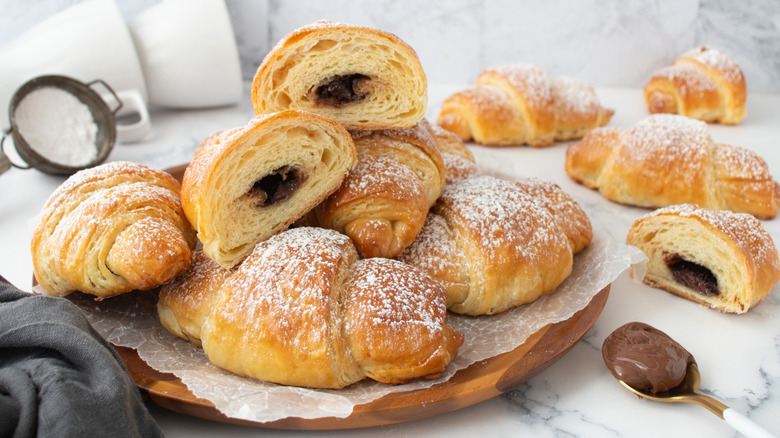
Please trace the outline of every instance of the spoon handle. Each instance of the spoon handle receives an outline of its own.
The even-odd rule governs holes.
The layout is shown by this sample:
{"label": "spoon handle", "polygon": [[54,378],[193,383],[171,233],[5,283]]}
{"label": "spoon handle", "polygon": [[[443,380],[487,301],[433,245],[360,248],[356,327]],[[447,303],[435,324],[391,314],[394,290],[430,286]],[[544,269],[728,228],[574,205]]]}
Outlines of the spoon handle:
{"label": "spoon handle", "polygon": [[754,422],[747,417],[732,408],[728,408],[723,411],[723,418],[726,422],[728,424],[748,438],[777,438],[777,436],[771,433]]}

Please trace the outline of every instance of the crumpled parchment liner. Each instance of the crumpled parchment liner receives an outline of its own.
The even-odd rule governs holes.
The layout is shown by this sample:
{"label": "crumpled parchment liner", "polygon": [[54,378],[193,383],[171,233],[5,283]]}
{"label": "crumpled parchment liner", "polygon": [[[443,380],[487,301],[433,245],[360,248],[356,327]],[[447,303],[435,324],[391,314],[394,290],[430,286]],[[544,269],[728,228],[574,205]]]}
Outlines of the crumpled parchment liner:
{"label": "crumpled parchment liner", "polygon": [[86,295],[72,294],[69,298],[81,307],[96,330],[112,344],[136,349],[140,357],[154,369],[175,374],[195,396],[211,401],[224,415],[256,422],[267,422],[289,417],[313,418],[349,416],[355,405],[368,403],[389,393],[428,388],[447,380],[459,370],[479,361],[510,351],[523,344],[528,337],[548,324],[566,320],[587,305],[595,294],[608,285],[630,266],[643,261],[644,255],[637,249],[618,242],[606,230],[596,230],[591,244],[575,258],[573,273],[554,292],[528,305],[516,308],[498,315],[471,317],[449,314],[447,324],[465,334],[465,340],[455,359],[437,379],[394,386],[366,380],[340,390],[318,390],[277,385],[235,375],[211,364],[202,350],[167,332],[159,322],[156,310],[156,292],[135,292],[114,297],[99,302]]}
{"label": "crumpled parchment liner", "polygon": [[[83,294],[72,294],[68,297],[81,307],[96,330],[112,344],[136,349],[141,358],[154,369],[176,375],[195,396],[211,401],[226,416],[257,422],[269,422],[289,417],[312,418],[350,416],[355,405],[368,403],[390,393],[429,388],[446,381],[458,371],[472,364],[512,350],[523,344],[528,337],[549,324],[566,320],[585,307],[595,295],[627,269],[647,259],[641,251],[619,242],[606,231],[600,229],[595,231],[591,244],[575,258],[573,272],[555,291],[528,305],[510,310],[498,315],[475,317],[448,314],[448,325],[465,334],[465,340],[456,357],[437,379],[392,386],[367,379],[340,390],[319,390],[278,385],[238,376],[212,365],[202,350],[171,334],[160,324],[156,310],[157,292],[135,292],[117,296],[98,302]],[[510,179],[517,177],[511,164],[488,153],[474,151],[482,173]]]}

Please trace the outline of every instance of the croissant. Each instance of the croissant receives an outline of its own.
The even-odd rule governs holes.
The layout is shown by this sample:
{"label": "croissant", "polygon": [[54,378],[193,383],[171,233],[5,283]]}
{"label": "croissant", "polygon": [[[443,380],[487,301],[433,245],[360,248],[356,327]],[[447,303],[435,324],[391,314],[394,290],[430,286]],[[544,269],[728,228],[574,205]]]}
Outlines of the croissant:
{"label": "croissant", "polygon": [[[234,373],[280,384],[318,388],[341,388],[368,377],[381,382],[396,384],[418,379],[434,378],[455,358],[464,336],[446,325],[446,291],[436,282],[413,267],[391,259],[374,258],[358,260],[358,255],[349,238],[338,232],[321,228],[301,227],[284,231],[257,245],[250,256],[231,273],[213,295],[213,304],[199,303],[210,310],[200,330],[202,346],[211,362]],[[172,312],[181,310],[174,305]]]}
{"label": "croissant", "polygon": [[751,214],[760,218],[773,218],[778,211],[780,187],[773,179],[764,160],[752,151],[739,147],[713,142],[705,123],[683,116],[664,114],[647,116],[630,129],[612,128],[600,128],[591,132],[579,142],[568,146],[564,168],[570,177],[588,187],[597,189],[608,199],[625,204],[653,208],[686,203],[694,204],[712,210],[729,210]]}
{"label": "croissant", "polygon": [[444,129],[437,125],[428,123],[424,118],[422,123],[426,123],[428,128],[435,139],[442,159],[445,173],[445,184],[450,184],[456,181],[479,175],[480,171],[473,154],[459,137],[453,133]]}
{"label": "croissant", "polygon": [[719,50],[704,46],[700,46],[683,54],[674,61],[672,65],[664,68],[654,74],[644,88],[644,96],[648,110],[652,113],[669,113],[682,115],[708,122],[718,122],[726,124],[739,124],[746,115],[745,109],[747,90],[743,73],[737,63]]}
{"label": "croissant", "polygon": [[127,162],[112,162],[78,172],[70,177],[53,193],[44,206],[39,220],[33,232],[31,247],[35,279],[44,289],[54,295],[63,296],[78,290],[101,299],[134,290],[148,290],[165,283],[189,266],[196,241],[195,232],[184,216],[179,195],[181,186],[171,175],[139,164]]}
{"label": "croissant", "polygon": [[552,79],[540,68],[534,65],[517,64],[484,70],[479,76],[474,87],[455,93],[444,100],[436,123],[456,134],[464,141],[473,140],[478,143],[497,146],[512,145],[548,146],[554,142],[581,137],[595,127],[606,125],[614,113],[612,109],[603,108],[594,89],[579,79],[564,77]]}
{"label": "croissant", "polygon": [[399,129],[413,127],[424,116],[427,106],[427,80],[416,52],[395,35],[375,29],[326,21],[319,21],[298,29],[285,36],[269,53],[259,67],[253,81],[251,93],[255,114],[262,114],[290,109],[314,112],[336,120],[349,129]]}
{"label": "croissant", "polygon": [[662,288],[674,294],[706,306],[728,313],[745,313],[770,293],[773,287],[780,279],[780,262],[777,249],[770,235],[754,217],[743,213],[734,213],[726,210],[716,211],[705,210],[690,204],[683,204],[660,209],[643,216],[633,223],[627,237],[627,243],[641,249],[648,256],[647,271],[643,281],[652,286]]}
{"label": "croissant", "polygon": [[357,159],[353,142],[348,132],[337,122],[315,114],[290,110],[268,115],[255,116],[247,125],[210,136],[196,151],[193,159],[184,174],[182,184],[182,202],[187,217],[196,229],[205,253],[224,268],[232,268],[250,253],[255,244],[284,229],[319,203],[338,188]]}
{"label": "croissant", "polygon": [[424,226],[416,239],[397,259],[416,267],[442,283],[448,292],[447,307],[452,312],[471,315],[495,314],[532,301],[554,290],[571,272],[574,255],[588,245],[592,237],[590,221],[579,205],[555,184],[535,179],[510,181],[488,176],[479,176],[462,180],[447,186],[428,216]]}
{"label": "croissant", "polygon": [[423,224],[430,206],[436,202],[445,183],[445,168],[436,142],[424,122],[412,128],[401,130],[355,131],[352,134],[358,154],[358,164],[339,189],[316,208],[316,222],[319,226],[336,230],[350,236],[363,257],[394,257],[413,241]]}

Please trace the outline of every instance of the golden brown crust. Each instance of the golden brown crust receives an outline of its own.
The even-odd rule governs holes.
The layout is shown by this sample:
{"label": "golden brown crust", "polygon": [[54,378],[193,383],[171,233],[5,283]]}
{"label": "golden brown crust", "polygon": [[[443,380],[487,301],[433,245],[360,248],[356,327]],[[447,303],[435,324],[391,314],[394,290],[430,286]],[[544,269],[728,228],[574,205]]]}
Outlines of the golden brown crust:
{"label": "golden brown crust", "polygon": [[296,111],[285,111],[273,114],[256,116],[245,125],[207,138],[197,150],[183,177],[182,198],[185,213],[197,230],[205,252],[224,268],[231,268],[247,256],[255,244],[287,227],[337,189],[357,160],[353,142],[348,132],[337,122],[318,115]]}
{"label": "golden brown crust", "polygon": [[[385,259],[358,260],[357,252],[347,237],[333,230],[304,227],[282,232],[261,243],[222,286],[216,303],[201,332],[204,350],[214,364],[239,374],[281,384],[319,388],[341,388],[368,376],[384,382],[397,383],[433,376],[443,370],[454,356],[462,341],[462,335],[446,327],[445,291],[429,278],[397,262]],[[406,299],[414,305],[397,305]]]}
{"label": "golden brown crust", "polygon": [[352,239],[363,257],[392,257],[397,255],[413,241],[423,224],[428,210],[439,196],[445,183],[445,169],[436,141],[424,125],[419,124],[412,128],[400,130],[356,131],[352,134],[359,157],[358,164],[339,189],[316,208],[316,223],[320,226],[336,230],[346,234]]}
{"label": "golden brown crust", "polygon": [[571,272],[573,255],[589,243],[591,236],[590,221],[576,202],[553,184],[534,179],[513,182],[487,176],[481,176],[460,181],[448,186],[428,217],[425,226],[414,243],[397,258],[417,267],[442,283],[448,290],[448,307],[450,311],[472,315],[499,313],[512,307],[528,303],[555,289]]}
{"label": "golden brown crust", "polygon": [[473,154],[459,137],[455,134],[437,125],[428,123],[424,118],[427,127],[437,142],[438,148],[441,155],[445,173],[445,184],[450,184],[456,181],[479,175],[480,171]]}
{"label": "golden brown crust", "polygon": [[395,260],[383,258],[362,259],[352,265],[343,316],[348,322],[346,335],[353,357],[369,378],[386,383],[399,384],[413,380],[435,378],[455,356],[464,336],[443,324],[446,318],[446,290],[436,281],[407,264]]}
{"label": "golden brown crust", "polygon": [[179,195],[180,185],[170,174],[141,165],[128,162],[112,162],[76,173],[66,180],[51,196],[43,208],[40,219],[33,233],[31,248],[36,279],[43,288],[55,295],[64,295],[77,290],[103,298],[133,290],[147,290],[163,284],[188,267],[191,261],[191,252],[196,242],[194,231],[184,216]]}
{"label": "golden brown crust", "polygon": [[772,238],[753,216],[723,210],[719,211],[707,210],[688,204],[681,204],[657,210],[638,219],[632,226],[627,237],[627,243],[641,249],[649,258],[646,275],[643,280],[648,284],[709,307],[731,313],[744,313],[760,302],[780,279],[780,260]]}
{"label": "golden brown crust", "polygon": [[[335,119],[349,129],[399,129],[412,127],[424,116],[427,106],[427,80],[419,60],[413,49],[395,35],[375,29],[326,21],[319,21],[295,30],[279,41],[260,65],[253,81],[251,94],[256,115],[291,109],[313,112]],[[350,83],[339,91],[345,93],[342,100],[330,101],[317,92],[332,83],[333,79],[344,79]],[[353,84],[350,78],[356,78]]]}
{"label": "golden brown crust", "polygon": [[443,101],[437,124],[459,136],[464,141],[473,140],[478,143],[497,146],[527,144],[533,146],[548,146],[555,141],[579,138],[594,128],[608,123],[615,111],[602,107],[593,88],[581,80],[565,77],[551,79],[538,66],[517,64],[487,69],[480,74],[474,87],[455,93]]}
{"label": "golden brown crust", "polygon": [[682,116],[658,114],[643,119],[630,129],[600,128],[588,134],[579,142],[569,146],[566,156],[566,170],[569,176],[589,187],[597,189],[608,199],[625,204],[654,208],[676,204],[689,203],[712,209],[728,209],[751,214],[760,218],[772,218],[776,215],[780,201],[777,184],[772,178],[765,162],[756,154],[746,149],[713,142],[705,123]]}
{"label": "golden brown crust", "polygon": [[683,115],[708,122],[718,122],[726,124],[738,124],[744,119],[747,90],[744,76],[739,66],[730,58],[719,50],[704,46],[700,46],[683,54],[675,60],[673,64],[660,70],[652,76],[645,87],[644,94],[648,110],[652,113],[667,113]]}
{"label": "golden brown crust", "polygon": [[215,262],[206,256],[200,249],[193,253],[193,261],[188,269],[160,288],[157,306],[158,313],[161,323],[169,332],[189,341],[200,348],[201,344],[201,331],[203,324],[209,315],[218,296],[219,291],[222,285],[233,271],[221,267]]}

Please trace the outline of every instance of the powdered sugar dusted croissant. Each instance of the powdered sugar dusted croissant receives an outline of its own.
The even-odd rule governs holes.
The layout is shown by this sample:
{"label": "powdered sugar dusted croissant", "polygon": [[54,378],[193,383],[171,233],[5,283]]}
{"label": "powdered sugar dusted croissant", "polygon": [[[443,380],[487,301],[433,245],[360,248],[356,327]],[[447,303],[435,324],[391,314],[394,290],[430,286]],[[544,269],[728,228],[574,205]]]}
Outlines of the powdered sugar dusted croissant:
{"label": "powdered sugar dusted croissant", "polygon": [[579,79],[564,77],[552,79],[538,66],[526,64],[517,64],[488,69],[480,74],[474,87],[451,95],[443,103],[436,123],[455,134],[465,141],[471,140],[486,145],[516,145],[547,146],[555,141],[579,138],[594,128],[608,123],[614,111],[602,107],[594,89]]}
{"label": "powdered sugar dusted croissant", "polygon": [[425,225],[414,242],[397,258],[416,267],[442,283],[448,291],[447,308],[453,312],[472,315],[494,314],[532,301],[553,290],[570,274],[573,264],[573,255],[588,245],[592,235],[590,223],[585,213],[573,199],[554,184],[535,179],[510,181],[488,176],[480,176],[459,181],[447,186],[428,216]]}
{"label": "powdered sugar dusted croissant", "polygon": [[656,72],[645,86],[644,95],[648,110],[652,113],[669,113],[682,115],[708,122],[718,122],[726,124],[738,124],[744,119],[747,90],[743,73],[737,63],[721,51],[707,46],[700,46],[685,53],[675,60],[673,64]]}
{"label": "powdered sugar dusted croissant", "polygon": [[45,205],[32,237],[31,248],[36,280],[48,292],[55,295],[64,295],[77,290],[103,298],[135,290],[151,289],[165,283],[188,267],[191,262],[191,251],[196,245],[195,232],[185,218],[179,197],[180,185],[171,175],[142,165],[128,162],[113,162],[78,172],[66,180],[51,196]]}
{"label": "powdered sugar dusted croissant", "polygon": [[771,237],[758,220],[749,215],[722,210],[718,211],[706,210],[687,203],[659,209],[634,221],[627,237],[627,243],[641,249],[648,257],[647,272],[643,280],[647,284],[664,289],[674,294],[715,309],[731,313],[744,313],[764,299],[780,279],[780,260],[777,249]]}
{"label": "powdered sugar dusted croissant", "polygon": [[326,21],[320,21],[295,30],[283,38],[265,58],[254,77],[251,94],[256,115],[290,109],[309,111],[335,119],[349,129],[397,129],[413,127],[424,115],[427,107],[427,80],[415,51],[395,35],[375,29]]}
{"label": "powdered sugar dusted croissant", "polygon": [[250,253],[255,244],[284,229],[305,214],[338,188],[357,159],[353,142],[349,134],[341,125],[330,119],[314,114],[291,110],[272,114],[256,116],[245,125],[210,137],[199,147],[184,174],[182,185],[182,202],[187,217],[197,230],[205,253],[223,267],[232,268]]}
{"label": "powdered sugar dusted croissant", "polygon": [[251,254],[221,285],[200,333],[204,350],[214,364],[238,374],[281,384],[319,388],[341,388],[368,377],[378,381],[395,384],[417,379],[433,378],[446,367],[456,354],[463,340],[462,335],[446,326],[446,292],[438,283],[411,266],[391,259],[374,258],[360,260],[349,238],[338,232],[320,228],[302,227],[284,231],[257,245]]}
{"label": "powdered sugar dusted croissant", "polygon": [[365,257],[392,257],[398,254],[413,241],[423,224],[428,211],[438,198],[445,183],[445,169],[436,141],[428,129],[426,123],[421,123],[412,128],[400,130],[353,131],[352,135],[358,152],[358,164],[339,189],[315,209],[316,219],[319,226],[336,230],[346,234],[353,240],[361,255]]}
{"label": "powdered sugar dusted croissant", "polygon": [[654,208],[689,202],[711,210],[729,210],[751,214],[760,218],[774,218],[780,205],[780,187],[772,177],[764,160],[749,149],[713,142],[706,123],[682,116],[665,114],[656,114],[643,119],[630,129],[614,128],[600,128],[589,133],[578,143],[570,145],[567,151],[565,168],[569,176],[589,187],[597,189],[608,199],[625,204]]}

